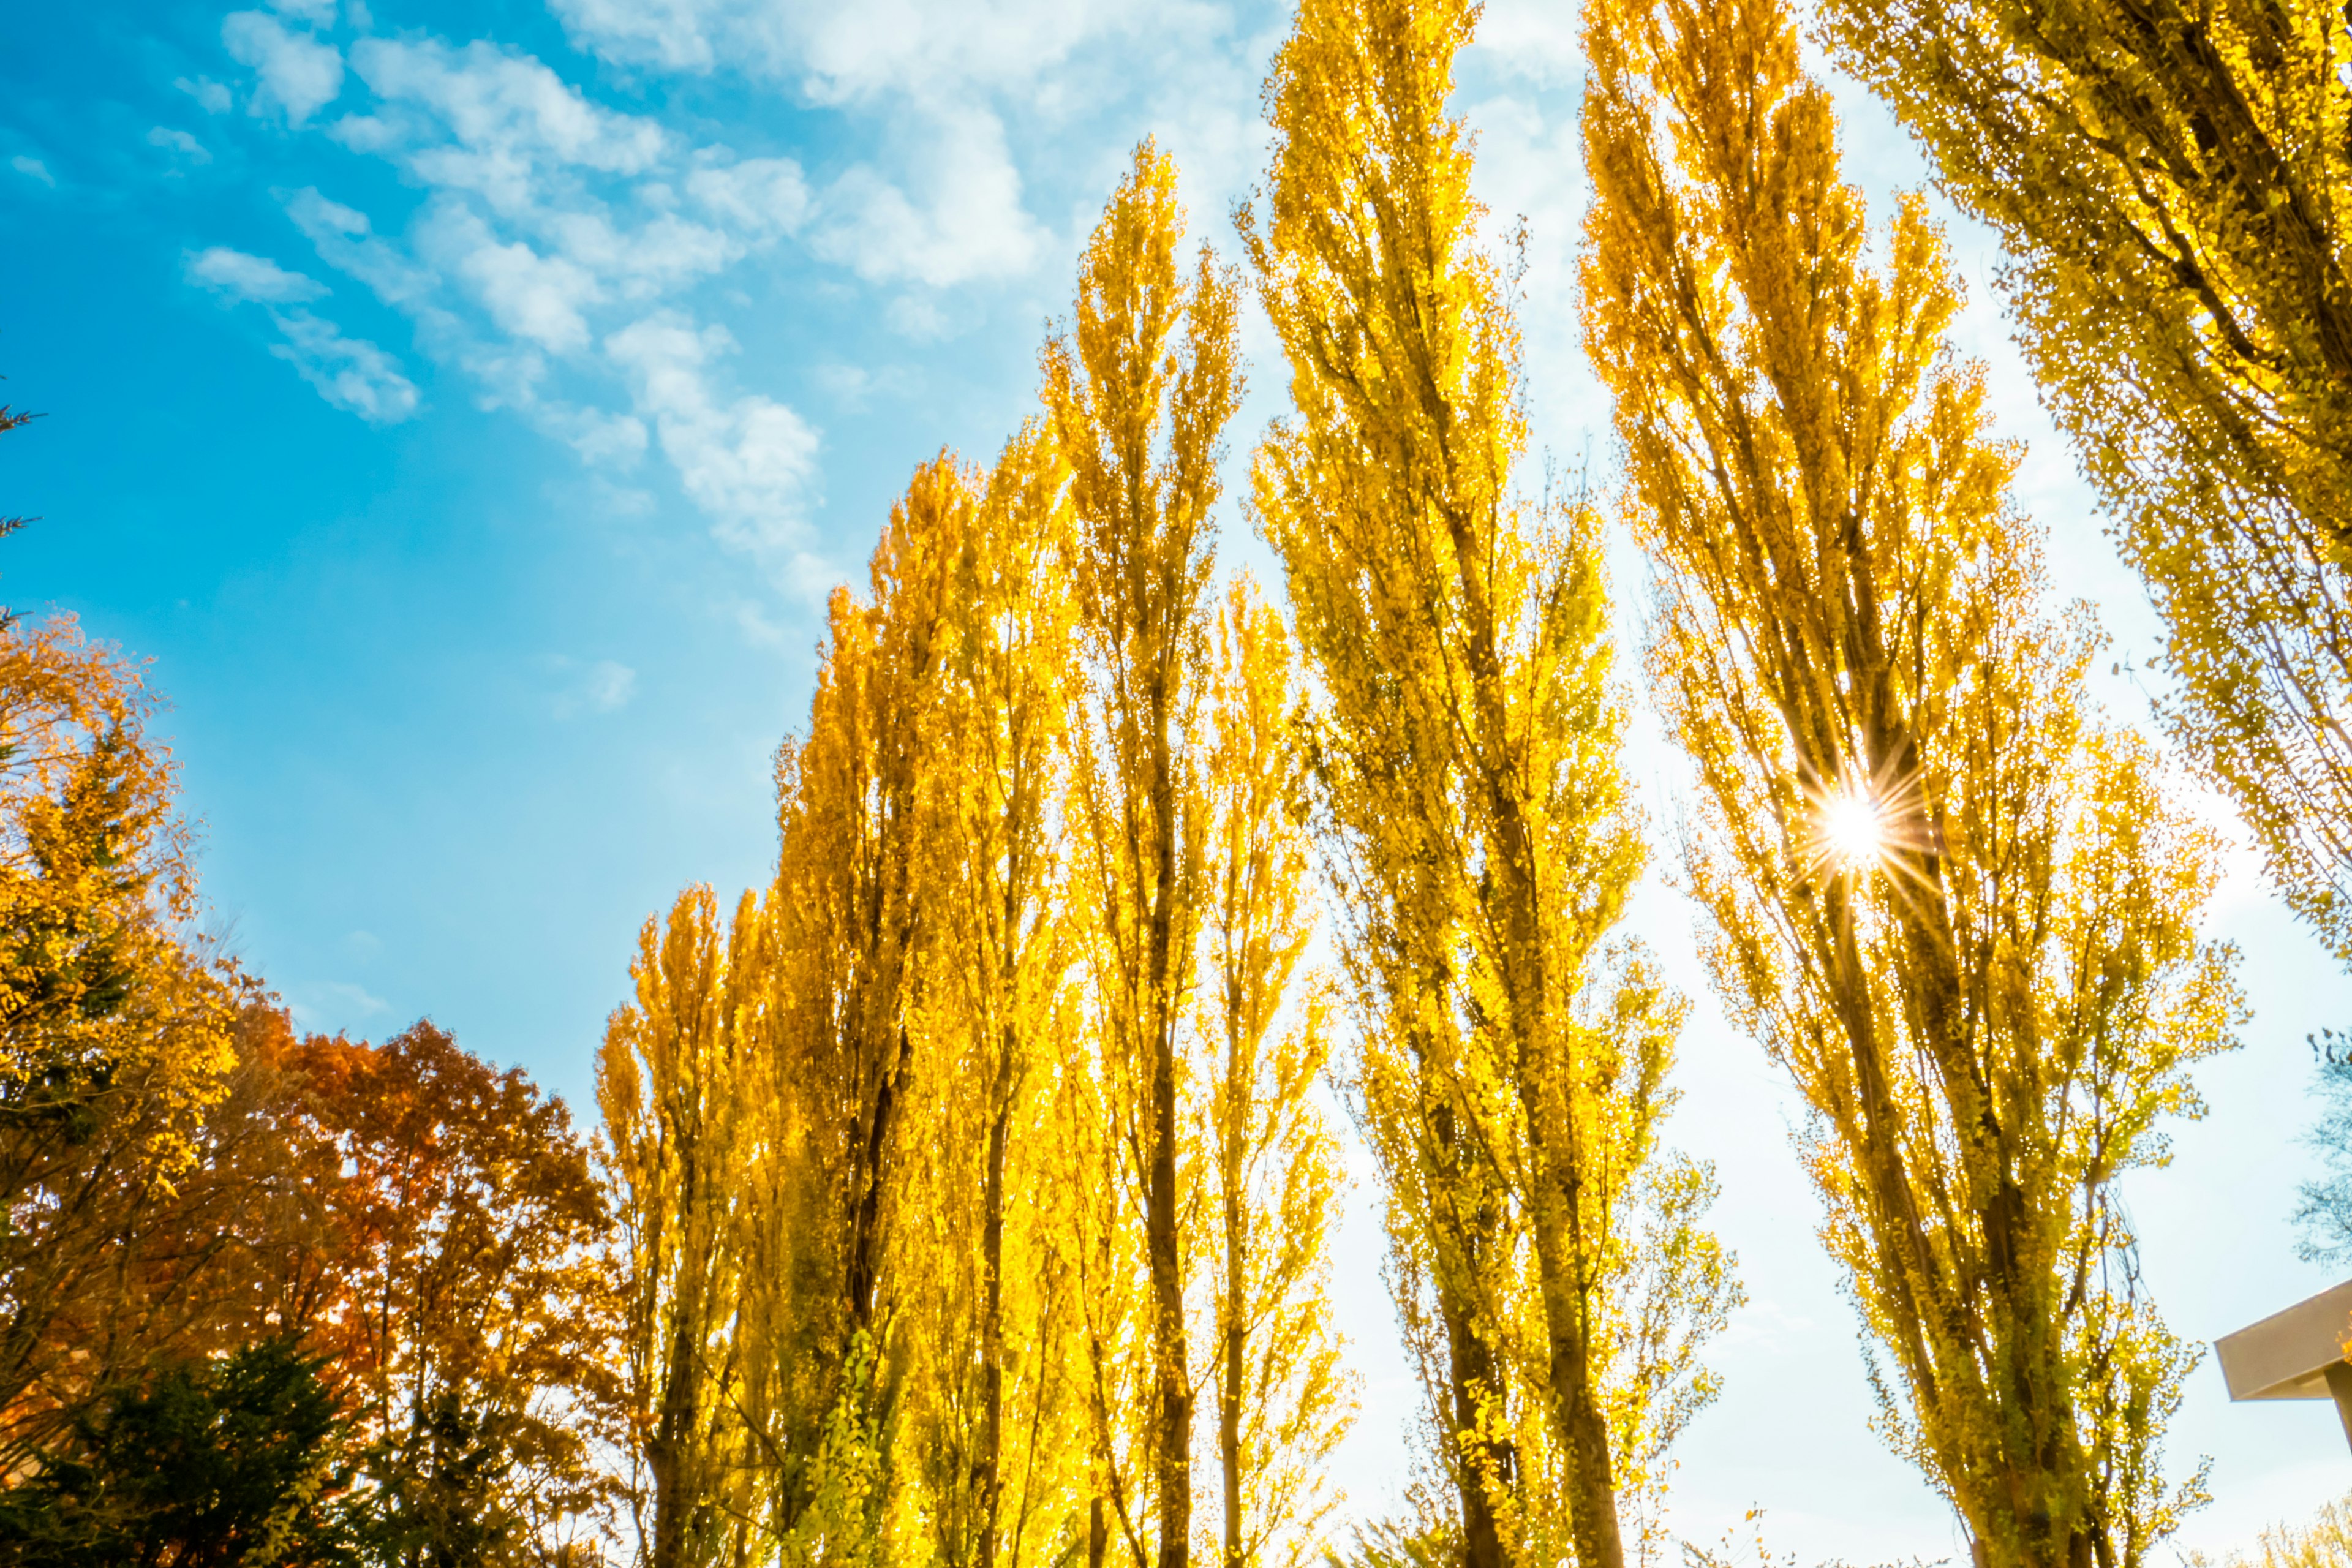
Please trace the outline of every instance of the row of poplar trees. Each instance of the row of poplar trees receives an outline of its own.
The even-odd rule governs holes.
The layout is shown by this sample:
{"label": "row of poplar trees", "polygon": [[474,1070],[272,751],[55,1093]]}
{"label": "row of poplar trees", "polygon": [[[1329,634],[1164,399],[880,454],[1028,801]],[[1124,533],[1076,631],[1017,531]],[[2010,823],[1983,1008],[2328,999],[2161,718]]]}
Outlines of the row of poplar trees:
{"label": "row of poplar trees", "polygon": [[[1956,1510],[1979,1568],[2134,1568],[2200,1498],[2202,1473],[2167,1479],[2160,1439],[2192,1359],[2138,1284],[2117,1178],[2165,1158],[2164,1119],[2198,1110],[2188,1072],[2242,1021],[2230,950],[2198,939],[2220,847],[2155,747],[2084,693],[2104,639],[2087,607],[2058,599],[1977,366],[1950,344],[1962,296],[1942,236],[1916,195],[1873,225],[1839,171],[1838,122],[1783,0],[1586,0],[1586,210],[1578,300],[1590,361],[1614,398],[1622,479],[1605,499],[1531,484],[1512,276],[1472,195],[1472,139],[1447,105],[1478,8],[1465,0],[1303,0],[1267,87],[1272,167],[1237,221],[1244,266],[1185,256],[1173,165],[1146,142],[1086,248],[1073,320],[1043,351],[1041,405],[984,469],[945,456],[919,468],[875,551],[869,595],[836,595],[807,729],[778,758],[779,875],[728,917],[698,889],[648,930],[598,1076],[629,1263],[629,1380],[641,1531],[656,1568],[759,1562],[1277,1568],[1319,1550],[1353,1393],[1339,1360],[1329,1262],[1341,1160],[1324,1084],[1354,1120],[1384,1201],[1388,1285],[1423,1385],[1421,1484],[1355,1551],[1379,1564],[1616,1568],[1658,1549],[1670,1442],[1717,1386],[1696,1355],[1738,1300],[1726,1255],[1702,1226],[1712,1175],[1660,1142],[1684,1005],[1620,925],[1653,826],[1630,797],[1603,535],[1622,524],[1654,572],[1643,681],[1693,770],[1682,867],[1719,994],[1802,1097],[1800,1153],[1861,1323],[1884,1434]],[[2352,595],[2351,12],[2279,0],[1823,0],[1820,36],[1921,138],[1950,200],[1995,226],[2025,354],[2169,625],[2170,729],[2245,814],[2294,904],[2352,954]],[[1282,563],[1282,600],[1214,570],[1214,530],[1248,290],[1280,343],[1290,405],[1253,452],[1244,510]]]}

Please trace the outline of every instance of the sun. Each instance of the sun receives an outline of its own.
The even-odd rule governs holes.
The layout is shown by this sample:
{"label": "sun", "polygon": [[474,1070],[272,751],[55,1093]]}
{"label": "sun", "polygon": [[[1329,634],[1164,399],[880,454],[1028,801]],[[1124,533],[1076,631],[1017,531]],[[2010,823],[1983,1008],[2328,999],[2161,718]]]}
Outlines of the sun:
{"label": "sun", "polygon": [[1886,847],[1886,826],[1879,803],[1867,788],[1847,788],[1832,796],[1820,806],[1820,833],[1823,847],[1843,869],[1858,870],[1875,865],[1882,858]]}

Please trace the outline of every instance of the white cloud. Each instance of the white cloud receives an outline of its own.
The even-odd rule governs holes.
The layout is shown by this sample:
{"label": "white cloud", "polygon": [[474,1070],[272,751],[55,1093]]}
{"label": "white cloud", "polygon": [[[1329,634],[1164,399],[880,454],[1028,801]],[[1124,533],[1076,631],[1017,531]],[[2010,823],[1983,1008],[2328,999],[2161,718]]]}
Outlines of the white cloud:
{"label": "white cloud", "polygon": [[501,241],[478,216],[460,204],[447,203],[437,207],[424,225],[419,242],[441,268],[466,281],[500,331],[553,353],[572,353],[586,346],[589,335],[583,310],[604,297],[595,276],[565,258],[543,256],[523,241]]}
{"label": "white cloud", "polygon": [[1549,0],[1490,0],[1481,14],[1473,49],[1475,57],[1492,65],[1500,74],[1523,79],[1541,87],[1563,87],[1575,83],[1584,64],[1578,35],[1580,22],[1576,11]]}
{"label": "white cloud", "polygon": [[332,24],[335,15],[335,0],[267,0],[272,8],[282,15],[313,26],[327,26]]}
{"label": "white cloud", "polygon": [[[626,705],[634,696],[636,676],[633,668],[611,659],[600,659],[586,667],[580,678],[556,698],[552,710],[558,719],[568,719],[582,713],[613,712]],[[573,668],[573,660],[559,658],[551,662],[561,670]]]}
{"label": "white cloud", "polygon": [[1046,237],[1022,206],[1022,182],[1008,153],[1002,121],[985,109],[941,112],[919,202],[868,166],[852,167],[825,194],[812,247],[820,256],[844,265],[872,282],[913,281],[938,288],[982,278],[1018,275],[1034,263]]}
{"label": "white cloud", "polygon": [[538,176],[551,171],[578,168],[623,176],[646,172],[666,154],[669,139],[658,123],[593,105],[538,59],[477,40],[458,49],[435,38],[413,42],[369,38],[353,46],[352,67],[387,108],[376,115],[347,117],[335,127],[338,138],[356,150],[394,157],[428,184],[475,192],[503,214],[523,213],[536,198]]}
{"label": "white cloud", "polygon": [[728,164],[698,166],[686,179],[688,195],[715,217],[742,232],[758,235],[794,233],[806,218],[812,200],[801,165],[789,158],[761,158]]}
{"label": "white cloud", "polygon": [[323,197],[315,188],[278,194],[289,215],[327,264],[360,280],[386,303],[398,307],[421,307],[439,282],[438,275],[373,234],[369,218],[362,213]]}
{"label": "white cloud", "polygon": [[231,106],[231,95],[226,86],[202,75],[192,79],[185,77],[175,79],[174,88],[194,99],[207,113],[217,114],[226,111]]}
{"label": "white cloud", "polygon": [[324,286],[305,275],[284,269],[272,260],[224,247],[213,247],[187,256],[183,266],[189,279],[242,301],[278,304],[313,300],[328,292]]}
{"label": "white cloud", "polygon": [[739,19],[758,7],[720,0],[552,0],[552,6],[572,39],[616,62],[690,70],[710,70],[718,56],[713,38],[740,37],[748,30]]}
{"label": "white cloud", "polygon": [[[818,208],[801,164],[787,157],[739,158],[723,145],[688,151],[656,121],[595,104],[538,58],[482,41],[460,44],[415,37],[363,37],[351,47],[350,67],[373,98],[326,128],[336,142],[394,164],[428,193],[402,234],[383,234],[368,215],[309,187],[276,195],[321,258],[415,321],[418,349],[469,378],[478,407],[512,409],[537,429],[572,447],[590,468],[625,473],[656,445],[720,539],[780,569],[793,567],[816,475],[817,434],[782,402],[721,389],[713,372],[733,340],[661,306],[744,257],[814,224]],[[975,156],[916,186],[920,202],[873,177],[826,212],[840,247],[912,284],[999,268],[1034,242],[1025,227],[970,223],[958,258],[947,238],[961,185],[988,195],[1019,186],[991,120]],[[387,422],[415,411],[417,393],[391,357],[320,322],[288,316],[283,353],[339,405]],[[628,402],[612,409],[572,382],[601,370],[628,387]],[[626,305],[640,321],[607,337],[611,311]]]}
{"label": "white cloud", "polygon": [[569,261],[610,285],[621,298],[644,299],[674,290],[721,269],[741,254],[742,246],[719,231],[666,213],[635,230],[622,231],[602,212],[558,211],[542,215],[537,225]]}
{"label": "white cloud", "polygon": [[297,1022],[309,1028],[349,1027],[361,1019],[386,1012],[390,1004],[354,982],[314,982],[289,988],[288,1000]]}
{"label": "white cloud", "polygon": [[967,84],[1003,87],[1037,79],[1095,37],[1205,8],[1130,0],[552,0],[552,7],[575,42],[616,63],[707,72],[722,62],[768,75],[799,74],[811,95],[837,101],[890,89],[933,94]]}
{"label": "white cloud", "polygon": [[31,156],[19,154],[11,158],[10,166],[20,174],[54,188],[58,183],[43,162]]}
{"label": "white cloud", "polygon": [[145,140],[152,145],[175,151],[200,163],[207,163],[212,160],[209,152],[188,132],[158,125],[151,129]]}
{"label": "white cloud", "polygon": [[950,336],[950,319],[934,300],[919,295],[907,295],[892,300],[885,310],[885,321],[894,332],[918,342],[937,341]]}
{"label": "white cloud", "polygon": [[590,467],[628,469],[641,458],[649,441],[645,423],[633,416],[551,403],[536,410],[540,426],[572,446]]}
{"label": "white cloud", "polygon": [[665,454],[677,471],[687,494],[714,520],[717,536],[773,569],[808,584],[816,565],[803,552],[804,515],[817,474],[818,435],[791,407],[766,397],[750,394],[727,400],[713,392],[710,372],[715,362],[735,347],[731,337],[720,327],[698,328],[677,311],[660,311],[606,338],[605,352],[629,376],[638,413],[651,419]]}
{"label": "white cloud", "polygon": [[397,424],[415,415],[419,403],[418,390],[402,373],[398,362],[373,342],[344,337],[335,325],[298,309],[282,314],[272,311],[273,320],[286,341],[271,347],[272,354],[289,362],[330,404],[355,414],[370,424]]}
{"label": "white cloud", "polygon": [[344,63],[335,48],[312,37],[289,32],[277,17],[262,12],[246,11],[230,14],[223,22],[222,39],[231,57],[255,70],[259,80],[250,106],[257,115],[278,108],[291,125],[299,126],[341,93]]}

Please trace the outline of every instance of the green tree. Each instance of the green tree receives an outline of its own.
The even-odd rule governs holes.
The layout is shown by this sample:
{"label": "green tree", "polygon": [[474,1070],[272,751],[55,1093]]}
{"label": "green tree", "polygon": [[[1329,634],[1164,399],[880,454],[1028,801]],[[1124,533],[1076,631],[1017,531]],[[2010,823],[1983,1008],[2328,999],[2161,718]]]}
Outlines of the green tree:
{"label": "green tree", "polygon": [[282,1341],[270,1339],[220,1360],[169,1363],[138,1384],[113,1386],[78,1416],[71,1449],[44,1457],[29,1478],[0,1493],[0,1556],[25,1568],[321,1568],[356,1563],[359,1535],[336,1497],[347,1479],[350,1433],[319,1363]]}

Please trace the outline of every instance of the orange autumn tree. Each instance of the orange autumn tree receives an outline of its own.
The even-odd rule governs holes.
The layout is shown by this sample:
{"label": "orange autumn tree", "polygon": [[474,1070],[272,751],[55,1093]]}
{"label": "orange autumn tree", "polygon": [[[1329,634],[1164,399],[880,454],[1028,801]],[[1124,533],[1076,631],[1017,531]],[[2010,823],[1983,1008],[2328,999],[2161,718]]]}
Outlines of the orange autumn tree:
{"label": "orange autumn tree", "polygon": [[546,1553],[555,1562],[588,1561],[599,1553],[614,1489],[599,1451],[613,1440],[620,1383],[613,1362],[616,1306],[598,1249],[610,1224],[604,1195],[563,1102],[543,1095],[519,1068],[498,1072],[426,1021],[377,1046],[315,1036],[290,1051],[286,1067],[297,1095],[289,1120],[322,1143],[340,1168],[327,1185],[340,1287],[320,1327],[349,1389],[373,1537],[424,1555]]}
{"label": "orange autumn tree", "polygon": [[[176,1272],[150,1245],[171,1246],[154,1228],[201,1157],[205,1113],[229,1090],[243,987],[236,972],[193,932],[198,900],[186,833],[174,814],[175,774],[167,752],[146,732],[156,708],[135,665],[84,638],[69,616],[35,620],[0,611],[0,1297],[9,1307],[0,1326],[0,1468],[12,1473],[70,1426],[72,1414],[102,1381],[130,1373],[183,1315],[177,1290],[149,1298]],[[0,407],[0,433],[19,428],[28,416]]]}

